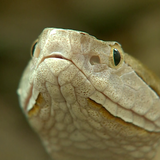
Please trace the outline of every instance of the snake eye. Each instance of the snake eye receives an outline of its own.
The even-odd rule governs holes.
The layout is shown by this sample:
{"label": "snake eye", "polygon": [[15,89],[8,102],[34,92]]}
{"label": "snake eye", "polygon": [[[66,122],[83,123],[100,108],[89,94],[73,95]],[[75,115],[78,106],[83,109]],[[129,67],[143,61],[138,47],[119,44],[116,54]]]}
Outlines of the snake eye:
{"label": "snake eye", "polygon": [[121,59],[121,55],[119,51],[118,50],[114,48],[113,51],[113,58],[115,66],[116,66],[120,63]]}
{"label": "snake eye", "polygon": [[40,50],[38,46],[37,47],[38,40],[36,40],[33,44],[31,48],[31,57],[36,57],[37,58],[39,56]]}

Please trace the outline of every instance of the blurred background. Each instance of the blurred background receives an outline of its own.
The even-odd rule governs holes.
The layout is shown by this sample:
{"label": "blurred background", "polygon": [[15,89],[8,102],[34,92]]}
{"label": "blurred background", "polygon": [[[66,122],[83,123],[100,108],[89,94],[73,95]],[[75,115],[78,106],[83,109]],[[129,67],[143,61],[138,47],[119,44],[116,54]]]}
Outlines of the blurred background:
{"label": "blurred background", "polygon": [[67,28],[84,31],[95,36],[99,39],[108,40],[116,40],[121,44],[125,52],[129,53],[140,60],[156,73],[160,76],[160,0],[143,0],[139,1],[131,0],[60,0],[26,0],[28,1],[16,0],[13,1],[9,0],[0,0],[0,160],[50,160],[41,143],[37,136],[28,124],[20,109],[16,92],[21,75],[30,58],[30,47],[32,43],[38,36],[45,27]]}

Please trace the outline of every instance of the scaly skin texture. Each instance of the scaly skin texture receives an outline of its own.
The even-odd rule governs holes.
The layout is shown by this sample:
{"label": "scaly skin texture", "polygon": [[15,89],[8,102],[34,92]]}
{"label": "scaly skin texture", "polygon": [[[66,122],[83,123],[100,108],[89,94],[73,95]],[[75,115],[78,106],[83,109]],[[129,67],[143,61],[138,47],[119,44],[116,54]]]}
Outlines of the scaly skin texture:
{"label": "scaly skin texture", "polygon": [[[40,137],[47,151],[54,160],[133,160],[159,160],[160,158],[157,152],[160,139],[160,101],[159,97],[160,93],[160,84],[159,80],[153,73],[148,70],[138,61],[124,52],[118,42],[107,42],[101,41],[83,32],[51,28],[47,28],[42,33],[32,48],[32,58],[23,74],[18,91],[21,107],[28,120]],[[120,56],[118,64],[114,63],[115,58],[113,53],[116,48]]]}

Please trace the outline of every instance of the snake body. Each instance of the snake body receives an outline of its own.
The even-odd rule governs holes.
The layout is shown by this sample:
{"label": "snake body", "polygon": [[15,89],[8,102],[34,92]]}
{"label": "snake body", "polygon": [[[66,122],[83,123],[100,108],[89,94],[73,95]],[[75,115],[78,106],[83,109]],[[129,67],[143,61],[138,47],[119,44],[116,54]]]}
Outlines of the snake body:
{"label": "snake body", "polygon": [[30,124],[39,135],[47,151],[54,160],[133,160],[158,160],[156,157],[160,139],[160,82],[158,78],[138,61],[123,51],[120,44],[116,42],[102,41],[84,32],[63,29],[49,28],[45,28],[31,48],[32,58],[25,70],[22,76],[19,87],[18,92],[21,107]]}

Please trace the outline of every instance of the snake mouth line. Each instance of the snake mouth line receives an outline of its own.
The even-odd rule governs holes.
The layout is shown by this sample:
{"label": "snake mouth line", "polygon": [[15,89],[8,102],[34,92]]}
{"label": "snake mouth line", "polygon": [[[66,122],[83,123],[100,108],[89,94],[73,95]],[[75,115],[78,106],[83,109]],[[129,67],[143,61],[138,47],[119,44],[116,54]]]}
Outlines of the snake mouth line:
{"label": "snake mouth line", "polygon": [[[116,103],[117,107],[117,111],[115,112],[113,112],[106,107],[109,107],[105,104],[103,105],[100,103],[91,98],[88,98],[88,102],[91,107],[98,109],[102,113],[105,118],[109,118],[113,119],[114,118],[116,122],[120,123],[126,126],[133,125],[131,126],[138,128],[136,129],[141,129],[147,132],[152,133],[150,132],[158,133],[160,130],[158,126],[143,116],[142,117],[134,112],[132,111],[126,110],[128,109],[123,109],[123,107],[119,106],[120,105]],[[127,111],[128,112],[132,113],[132,119],[128,120],[130,121],[125,120],[125,116],[122,117],[118,116],[118,112],[119,108],[124,110],[124,112],[125,110],[127,115]],[[143,123],[137,122],[136,119],[137,118],[138,120],[138,118],[141,119]],[[113,101],[108,98],[107,97],[107,102],[109,99],[110,103],[114,103]],[[136,118],[134,118],[135,116]]]}
{"label": "snake mouth line", "polygon": [[[106,114],[108,119],[108,115],[112,118],[114,118],[120,121],[123,121],[123,123],[128,124],[134,125],[132,124],[134,123],[127,122],[121,118],[117,116],[114,115],[105,108],[102,104],[97,102],[94,100],[90,98],[88,98],[88,102],[91,107],[95,107],[93,108],[100,110],[98,109],[102,109],[105,116]],[[136,126],[135,124],[134,126]]]}
{"label": "snake mouth line", "polygon": [[122,118],[115,116],[108,111],[102,104],[98,103],[92,99],[90,98],[88,98],[88,102],[89,106],[93,108],[102,114],[105,119],[114,121],[114,123],[119,124],[126,127],[134,127],[136,129],[141,130],[147,132],[149,132],[140,127],[135,125],[132,123],[127,122],[122,119]]}

